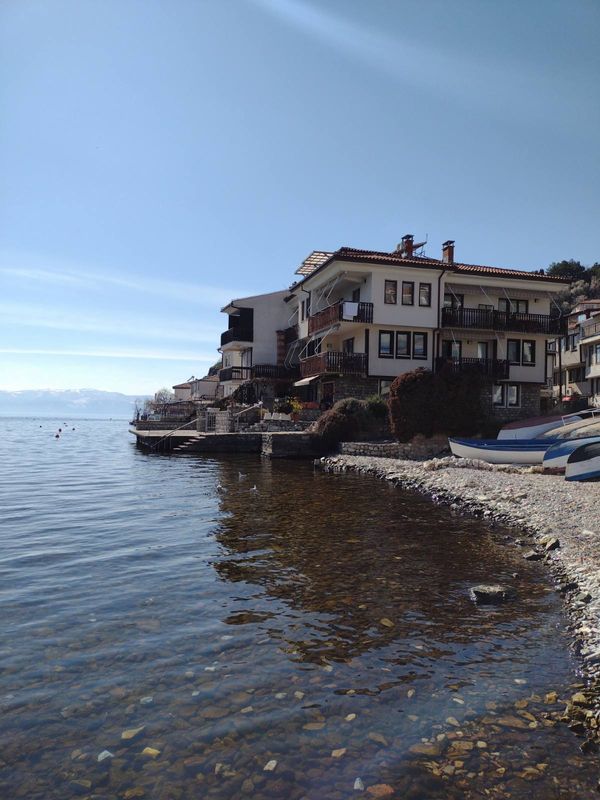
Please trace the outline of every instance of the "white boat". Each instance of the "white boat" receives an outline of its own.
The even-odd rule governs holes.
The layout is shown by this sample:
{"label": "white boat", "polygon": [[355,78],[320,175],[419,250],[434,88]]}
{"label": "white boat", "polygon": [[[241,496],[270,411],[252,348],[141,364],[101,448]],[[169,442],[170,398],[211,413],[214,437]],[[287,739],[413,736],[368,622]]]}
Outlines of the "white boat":
{"label": "white boat", "polygon": [[600,480],[600,442],[593,443],[583,444],[571,453],[568,459],[565,470],[565,479],[569,481],[575,481]]}
{"label": "white boat", "polygon": [[453,455],[463,458],[483,460],[488,463],[497,464],[519,464],[528,465],[541,464],[546,450],[554,443],[553,439],[544,440],[536,439],[513,440],[483,439],[465,439],[450,437],[449,444]]}
{"label": "white boat", "polygon": [[510,423],[504,426],[500,431],[497,438],[500,440],[522,439],[533,439],[549,431],[563,427],[574,423],[590,421],[595,417],[600,415],[600,410],[596,409],[588,409],[580,412],[564,415],[557,415],[541,417],[534,417]]}

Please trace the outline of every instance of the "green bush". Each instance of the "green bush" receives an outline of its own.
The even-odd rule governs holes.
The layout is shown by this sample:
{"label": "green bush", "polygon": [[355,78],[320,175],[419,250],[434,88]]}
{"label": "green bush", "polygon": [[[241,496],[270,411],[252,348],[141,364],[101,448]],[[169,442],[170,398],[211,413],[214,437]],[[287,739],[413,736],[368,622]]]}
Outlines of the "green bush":
{"label": "green bush", "polygon": [[388,417],[389,409],[388,404],[382,396],[378,395],[372,395],[365,399],[367,410],[374,418],[382,420]]}
{"label": "green bush", "polygon": [[[383,417],[380,397],[377,403],[371,403],[353,398],[346,398],[339,401],[329,410],[323,413],[310,429],[321,436],[328,447],[334,447],[342,441],[351,441],[367,437],[371,434],[381,435]],[[387,416],[387,406],[383,400],[384,411]]]}
{"label": "green bush", "polygon": [[338,411],[334,407],[322,414],[313,426],[313,431],[320,435],[325,443],[329,447],[334,447],[342,441],[352,440],[356,435],[359,429],[359,415],[345,414]]}

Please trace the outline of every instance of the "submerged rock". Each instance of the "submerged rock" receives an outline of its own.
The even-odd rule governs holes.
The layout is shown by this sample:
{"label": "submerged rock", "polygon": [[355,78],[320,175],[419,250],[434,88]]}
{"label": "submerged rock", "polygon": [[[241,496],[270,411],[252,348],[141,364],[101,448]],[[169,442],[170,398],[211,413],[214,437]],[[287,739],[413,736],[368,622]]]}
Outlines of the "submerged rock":
{"label": "submerged rock", "polygon": [[515,594],[514,590],[510,587],[503,585],[485,585],[481,584],[475,586],[470,589],[470,595],[473,601],[478,604],[497,604],[505,602],[514,598]]}

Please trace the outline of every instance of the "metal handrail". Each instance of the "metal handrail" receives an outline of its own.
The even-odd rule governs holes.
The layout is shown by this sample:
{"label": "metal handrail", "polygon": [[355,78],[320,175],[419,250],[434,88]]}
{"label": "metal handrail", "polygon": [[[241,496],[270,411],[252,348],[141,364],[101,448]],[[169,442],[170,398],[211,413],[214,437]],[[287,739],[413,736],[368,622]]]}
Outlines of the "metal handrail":
{"label": "metal handrail", "polygon": [[163,441],[170,437],[174,433],[182,429],[191,424],[196,422],[195,418],[194,420],[190,420],[177,428],[171,430],[167,434],[160,438],[157,442],[149,447],[154,450]]}
{"label": "metal handrail", "polygon": [[263,404],[261,400],[260,402],[241,410],[234,415],[234,428],[239,429],[239,417],[243,414],[257,408],[263,408]]}

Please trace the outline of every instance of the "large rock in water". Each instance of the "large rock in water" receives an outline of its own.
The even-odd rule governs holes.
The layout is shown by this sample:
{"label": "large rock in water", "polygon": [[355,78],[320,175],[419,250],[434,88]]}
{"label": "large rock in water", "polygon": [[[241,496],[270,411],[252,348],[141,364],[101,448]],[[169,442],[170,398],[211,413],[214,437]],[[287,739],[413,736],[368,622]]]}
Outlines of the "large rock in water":
{"label": "large rock in water", "polygon": [[478,604],[497,604],[502,603],[514,598],[515,594],[514,590],[510,587],[503,585],[475,585],[470,590],[470,597]]}

